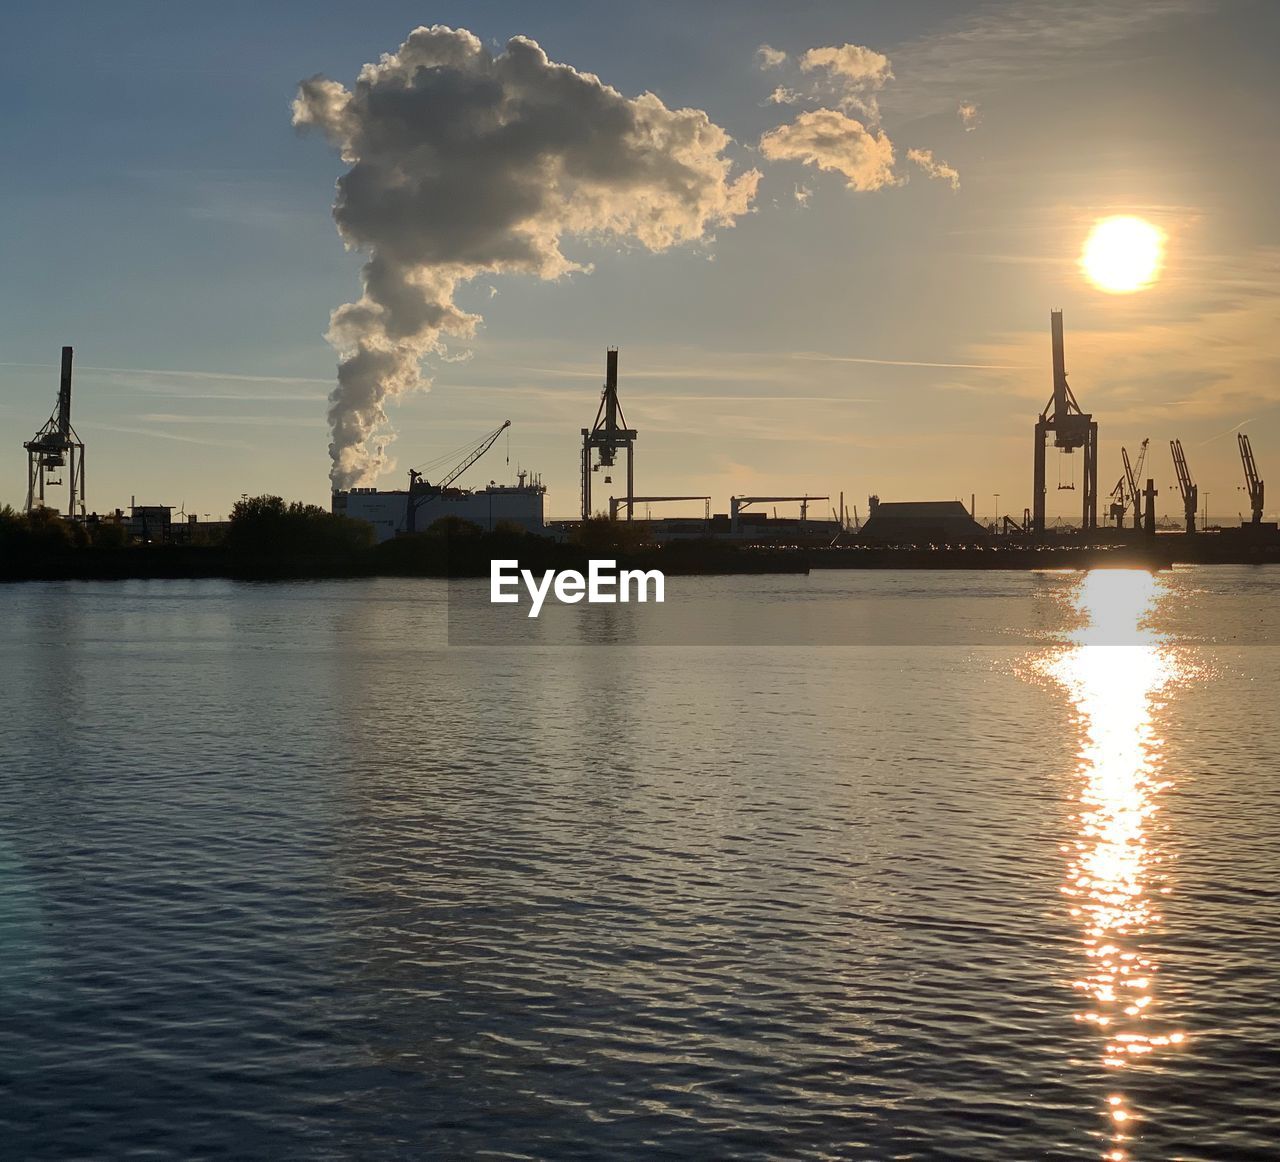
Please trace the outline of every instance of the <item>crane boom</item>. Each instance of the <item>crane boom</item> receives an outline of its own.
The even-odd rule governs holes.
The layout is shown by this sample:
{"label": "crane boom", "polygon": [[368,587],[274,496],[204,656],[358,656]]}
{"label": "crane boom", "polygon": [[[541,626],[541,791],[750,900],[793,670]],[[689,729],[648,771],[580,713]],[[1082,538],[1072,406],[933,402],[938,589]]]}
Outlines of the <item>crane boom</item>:
{"label": "crane boom", "polygon": [[800,502],[800,518],[802,523],[808,519],[808,506],[810,501],[820,500],[824,501],[829,500],[830,496],[815,496],[807,495],[801,496],[735,496],[730,498],[731,531],[738,532],[740,511],[748,505],[760,503]]}
{"label": "crane boom", "polygon": [[442,489],[447,487],[485,454],[492,446],[506,429],[512,425],[509,419],[481,440],[478,446],[468,455],[439,483],[438,487]]}
{"label": "crane boom", "polygon": [[1182,447],[1179,439],[1173,439],[1170,444],[1173,457],[1179,490],[1183,501],[1187,534],[1196,532],[1196,513],[1198,506],[1198,487],[1192,480]]}
{"label": "crane boom", "polygon": [[491,448],[503,431],[511,426],[510,419],[488,434],[437,484],[431,486],[416,469],[409,469],[409,487],[406,499],[405,531],[412,533],[417,531],[417,511],[420,506],[442,495],[449,486]]}
{"label": "crane boom", "polygon": [[1260,479],[1248,435],[1240,431],[1238,435],[1238,443],[1243,467],[1246,479],[1246,489],[1249,496],[1251,512],[1251,524],[1261,524],[1264,504],[1264,482]]}

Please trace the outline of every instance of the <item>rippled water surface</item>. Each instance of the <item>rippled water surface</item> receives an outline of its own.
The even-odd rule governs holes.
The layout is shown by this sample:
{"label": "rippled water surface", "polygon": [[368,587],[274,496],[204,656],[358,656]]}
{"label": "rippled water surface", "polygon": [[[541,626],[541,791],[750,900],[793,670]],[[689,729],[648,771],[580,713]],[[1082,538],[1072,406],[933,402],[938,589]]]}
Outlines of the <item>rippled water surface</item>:
{"label": "rippled water surface", "polygon": [[[6,1157],[275,1158],[571,1157],[1274,1159],[1280,1139],[1280,820],[1276,572],[1221,567],[1159,574],[824,574],[787,578],[669,579],[666,608],[558,611],[534,641],[484,625],[449,635],[449,589],[433,582],[32,584],[0,587],[0,787],[0,1154]],[[676,612],[731,631],[661,647],[636,628]],[[835,644],[860,609],[876,644]]]}

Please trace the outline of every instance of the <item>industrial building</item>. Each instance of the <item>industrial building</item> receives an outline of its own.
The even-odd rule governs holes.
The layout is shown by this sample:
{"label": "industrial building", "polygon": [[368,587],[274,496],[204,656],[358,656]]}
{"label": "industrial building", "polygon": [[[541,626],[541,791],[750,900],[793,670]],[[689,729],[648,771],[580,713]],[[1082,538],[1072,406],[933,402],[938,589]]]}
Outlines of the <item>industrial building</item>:
{"label": "industrial building", "polygon": [[500,525],[514,525],[526,532],[542,535],[546,532],[544,513],[545,486],[522,475],[518,484],[512,485],[491,484],[480,490],[450,488],[425,492],[402,490],[384,491],[370,487],[334,492],[332,498],[332,512],[370,523],[379,542],[410,531],[424,531],[441,518],[455,517],[491,531]]}
{"label": "industrial building", "polygon": [[[482,457],[511,425],[508,419],[467,449],[459,461],[441,469],[445,474],[433,484],[426,479],[419,467],[409,470],[408,489],[385,491],[367,486],[332,493],[332,512],[372,524],[377,541],[382,542],[400,535],[424,531],[441,519],[453,517],[490,532],[501,525],[515,526],[527,533],[542,535],[546,532],[544,513],[545,487],[537,477],[520,470],[516,485],[499,485],[492,481],[485,489],[473,490],[454,487],[454,482]],[[455,450],[431,464],[440,467],[457,455]]]}
{"label": "industrial building", "polygon": [[923,502],[883,502],[873,495],[870,499],[869,515],[859,534],[863,541],[910,544],[966,542],[987,539],[990,535],[989,530],[977,522],[959,500]]}

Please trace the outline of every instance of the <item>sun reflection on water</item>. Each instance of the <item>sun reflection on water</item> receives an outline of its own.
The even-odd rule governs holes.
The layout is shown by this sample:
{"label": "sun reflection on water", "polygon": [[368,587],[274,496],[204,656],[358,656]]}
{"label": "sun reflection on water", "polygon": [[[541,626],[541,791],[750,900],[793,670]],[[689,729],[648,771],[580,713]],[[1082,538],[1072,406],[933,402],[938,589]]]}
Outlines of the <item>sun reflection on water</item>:
{"label": "sun reflection on water", "polygon": [[[1073,985],[1082,1000],[1075,1019],[1093,1025],[1101,1035],[1103,1065],[1118,1074],[1184,1041],[1184,1032],[1170,1028],[1161,1018],[1156,982],[1159,966],[1147,952],[1142,938],[1160,923],[1159,899],[1169,891],[1162,850],[1152,833],[1162,794],[1170,784],[1161,776],[1163,740],[1157,734],[1152,712],[1156,694],[1184,673],[1172,649],[1146,625],[1160,584],[1150,573],[1107,569],[1086,574],[1073,598],[1084,624],[1071,638],[1071,645],[1047,661],[1046,672],[1065,686],[1076,709],[1082,737],[1078,770],[1079,804],[1074,841],[1062,847],[1068,863],[1062,891],[1082,932],[1085,969]],[[1123,1092],[1110,1093],[1104,1112],[1109,1142],[1104,1158],[1121,1162],[1131,1157],[1124,1146],[1141,1120]]]}

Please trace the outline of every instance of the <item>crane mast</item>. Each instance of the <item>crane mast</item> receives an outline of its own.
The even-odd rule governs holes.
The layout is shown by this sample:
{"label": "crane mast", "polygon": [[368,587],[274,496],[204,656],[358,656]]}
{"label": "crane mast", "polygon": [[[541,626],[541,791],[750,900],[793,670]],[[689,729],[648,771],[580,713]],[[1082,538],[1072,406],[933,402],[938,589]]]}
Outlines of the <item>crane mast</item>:
{"label": "crane mast", "polygon": [[1045,528],[1045,443],[1047,435],[1052,431],[1054,446],[1068,454],[1079,448],[1084,449],[1082,530],[1088,532],[1097,528],[1097,424],[1091,415],[1081,410],[1068,383],[1065,364],[1062,311],[1051,311],[1052,374],[1052,395],[1036,422],[1033,469],[1033,508],[1031,527],[1034,534],[1043,535]]}
{"label": "crane mast", "polygon": [[1196,533],[1196,516],[1198,505],[1198,487],[1192,480],[1182,447],[1179,439],[1173,439],[1170,444],[1179,489],[1184,506],[1185,528],[1188,534]]}
{"label": "crane mast", "polygon": [[1260,479],[1248,435],[1240,431],[1238,435],[1239,448],[1246,481],[1246,490],[1249,497],[1251,512],[1251,523],[1257,525],[1262,522],[1264,502],[1264,482]]}
{"label": "crane mast", "polygon": [[619,451],[626,451],[627,487],[625,502],[628,520],[633,519],[634,499],[634,447],[639,432],[627,427],[618,396],[618,348],[608,348],[606,354],[606,375],[596,419],[591,429],[582,428],[581,475],[581,507],[583,521],[592,517],[592,474],[600,468],[612,469]]}

